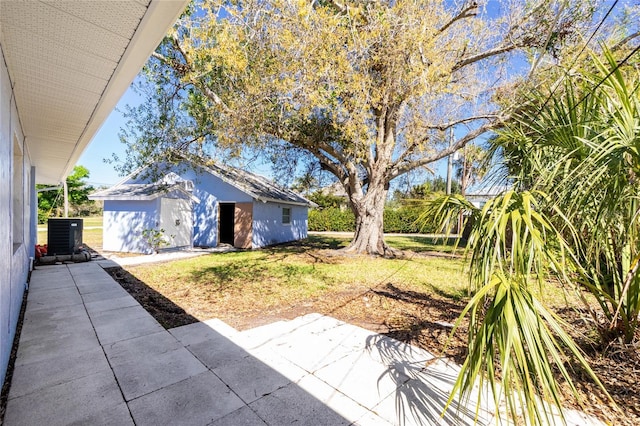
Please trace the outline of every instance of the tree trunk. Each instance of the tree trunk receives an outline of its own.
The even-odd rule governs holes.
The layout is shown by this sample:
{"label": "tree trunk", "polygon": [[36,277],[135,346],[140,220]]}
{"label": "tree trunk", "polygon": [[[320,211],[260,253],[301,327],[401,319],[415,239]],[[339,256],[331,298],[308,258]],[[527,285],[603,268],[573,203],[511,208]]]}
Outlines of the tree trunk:
{"label": "tree trunk", "polygon": [[351,197],[351,206],[355,216],[355,234],[353,239],[349,245],[343,250],[348,252],[387,256],[395,256],[397,251],[387,246],[384,240],[383,225],[383,215],[387,192],[383,185],[379,184],[380,188],[375,188],[370,184],[366,193],[360,197]]}

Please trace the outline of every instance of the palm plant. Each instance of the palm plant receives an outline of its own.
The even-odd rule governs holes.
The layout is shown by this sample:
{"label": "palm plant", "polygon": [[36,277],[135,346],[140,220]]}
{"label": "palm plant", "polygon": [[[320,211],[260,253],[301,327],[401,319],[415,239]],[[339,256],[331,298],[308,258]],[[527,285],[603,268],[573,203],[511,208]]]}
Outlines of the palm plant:
{"label": "palm plant", "polygon": [[519,175],[515,182],[525,182],[548,195],[552,205],[559,207],[577,232],[573,234],[565,232],[577,261],[572,265],[576,270],[574,281],[590,292],[598,302],[599,312],[592,310],[594,318],[600,318],[603,313],[606,321],[599,321],[598,326],[604,344],[620,337],[624,343],[631,343],[636,336],[640,311],[640,277],[637,272],[640,255],[639,185],[640,169],[640,73],[636,67],[619,68],[612,53],[605,50],[603,63],[594,55],[592,65],[593,71],[567,81],[562,95],[549,101],[545,107],[535,113],[522,115],[514,125],[507,128],[494,142],[507,157],[514,153],[510,149],[514,142],[528,147],[523,150],[529,154],[524,160],[529,177]]}
{"label": "palm plant", "polygon": [[[604,62],[593,56],[589,71],[570,77],[552,97],[537,95],[492,142],[494,151],[501,153],[515,187],[486,204],[481,211],[459,196],[448,196],[432,200],[421,220],[449,224],[464,210],[474,223],[466,249],[470,252],[472,297],[463,314],[470,314],[469,353],[453,390],[467,399],[477,383],[488,383],[496,407],[504,400],[511,419],[522,413],[529,424],[555,423],[558,418],[550,415],[546,403],[558,406],[562,423],[561,392],[556,380],[558,372],[576,397],[577,393],[565,365],[568,356],[574,358],[606,393],[577,346],[566,332],[566,324],[535,297],[536,291],[551,276],[578,291],[591,293],[597,301],[596,309],[583,299],[595,318],[606,318],[597,324],[604,344],[616,338],[629,344],[637,337],[640,308],[640,277],[638,273],[640,253],[640,105],[639,94],[640,76],[637,67],[620,67],[611,52],[604,50]],[[495,383],[498,371],[501,379],[500,387]]]}

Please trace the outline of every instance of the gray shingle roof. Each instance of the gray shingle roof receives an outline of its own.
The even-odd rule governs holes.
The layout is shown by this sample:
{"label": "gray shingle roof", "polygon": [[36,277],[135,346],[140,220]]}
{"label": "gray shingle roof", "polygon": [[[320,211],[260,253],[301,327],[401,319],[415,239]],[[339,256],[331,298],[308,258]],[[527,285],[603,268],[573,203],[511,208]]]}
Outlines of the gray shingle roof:
{"label": "gray shingle roof", "polygon": [[182,183],[170,185],[162,183],[155,183],[151,184],[119,184],[109,188],[90,194],[89,198],[95,200],[151,200],[168,193],[173,193],[183,198],[187,198],[191,196],[185,189]]}
{"label": "gray shingle roof", "polygon": [[[202,172],[209,173],[217,177],[257,200],[265,202],[269,201],[308,206],[315,206],[315,204],[293,191],[282,187],[263,177],[243,170],[220,164],[200,164],[186,161],[182,167],[200,168]],[[180,183],[169,185],[165,183],[141,184],[132,184],[120,183],[110,188],[91,194],[89,198],[100,200],[116,200],[133,199],[144,200],[156,198],[162,194],[182,187]],[[145,174],[143,169],[137,171],[135,175]],[[123,181],[129,180],[133,174]]]}
{"label": "gray shingle roof", "polygon": [[206,171],[218,177],[227,183],[246,193],[256,199],[262,201],[273,201],[312,206],[315,204],[293,191],[282,187],[263,177],[240,169],[215,164],[215,165],[200,166]]}

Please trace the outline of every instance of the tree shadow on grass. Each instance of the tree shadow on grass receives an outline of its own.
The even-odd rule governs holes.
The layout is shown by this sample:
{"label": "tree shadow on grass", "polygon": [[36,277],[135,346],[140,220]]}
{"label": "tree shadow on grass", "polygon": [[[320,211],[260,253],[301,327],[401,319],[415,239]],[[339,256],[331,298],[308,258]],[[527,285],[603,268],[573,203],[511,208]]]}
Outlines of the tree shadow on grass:
{"label": "tree shadow on grass", "polygon": [[270,246],[262,249],[263,250],[272,254],[277,253],[295,253],[297,254],[315,250],[338,250],[347,246],[350,240],[350,239],[320,235],[309,235],[306,239],[288,242]]}
{"label": "tree shadow on grass", "polygon": [[376,294],[380,296],[425,307],[433,307],[443,312],[450,312],[455,319],[462,311],[463,307],[459,302],[455,301],[455,298],[445,292],[437,293],[440,295],[445,297],[454,299],[454,301],[450,301],[434,297],[429,294],[399,288],[391,283],[387,283],[383,288],[371,290]]}
{"label": "tree shadow on grass", "polygon": [[288,254],[279,251],[276,256],[266,255],[251,259],[230,259],[221,264],[200,267],[189,272],[193,281],[210,290],[220,291],[241,288],[246,285],[251,285],[252,289],[256,283],[264,283],[265,288],[276,282],[281,286],[298,286],[303,285],[308,277],[312,277],[312,282],[322,281],[329,279],[316,268],[316,263],[322,259],[309,262],[285,262]]}
{"label": "tree shadow on grass", "polygon": [[199,320],[189,314],[181,307],[168,298],[163,295],[129,272],[121,267],[111,267],[104,270],[129,293],[146,310],[166,329],[172,328],[199,322]]}
{"label": "tree shadow on grass", "polygon": [[463,252],[466,242],[462,242],[456,237],[433,237],[414,235],[404,235],[400,236],[389,237],[394,247],[403,250],[412,251],[416,253],[429,252],[436,252],[440,253],[453,254],[455,249],[456,252]]}

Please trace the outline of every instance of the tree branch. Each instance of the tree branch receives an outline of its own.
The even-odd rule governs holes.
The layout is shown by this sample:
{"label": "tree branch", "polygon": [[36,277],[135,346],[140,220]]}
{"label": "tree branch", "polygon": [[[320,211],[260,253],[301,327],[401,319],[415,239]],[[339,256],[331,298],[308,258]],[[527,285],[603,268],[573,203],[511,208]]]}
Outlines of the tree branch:
{"label": "tree branch", "polygon": [[470,17],[474,17],[478,14],[474,11],[476,11],[478,7],[477,1],[471,1],[468,6],[464,8],[455,16],[448,22],[437,30],[438,33],[442,33],[450,27],[456,22],[463,19]]}
{"label": "tree branch", "polygon": [[317,158],[321,165],[321,167],[329,171],[333,174],[342,182],[346,180],[349,176],[344,171],[341,164],[332,160],[324,154],[319,150],[313,149],[308,150]]}
{"label": "tree branch", "polygon": [[[328,4],[334,7],[339,13],[343,14],[347,14],[349,9],[349,6],[345,4],[339,2],[335,0],[328,0],[327,3]],[[310,3],[312,7],[316,4],[315,0]]]}
{"label": "tree branch", "polygon": [[612,51],[615,51],[621,48],[626,44],[632,40],[640,36],[640,31],[633,33],[623,39],[617,43],[613,46],[611,48]]}
{"label": "tree branch", "polygon": [[153,52],[152,56],[158,59],[174,69],[182,77],[202,91],[203,94],[215,104],[223,108],[224,112],[231,112],[230,108],[226,105],[218,95],[205,84],[203,84],[199,79],[191,77],[190,73],[194,72],[192,65],[186,52],[182,48],[176,35],[174,34],[171,38],[173,45],[177,52],[179,52],[183,59],[184,63],[179,62],[176,58],[169,58],[157,52]]}
{"label": "tree branch", "polygon": [[[435,125],[430,125],[424,126],[430,130],[437,130],[444,131],[448,129],[457,125],[470,122],[480,120],[484,120],[499,119],[501,115],[495,114],[487,114],[481,115],[468,117],[446,123]],[[424,137],[421,141],[422,142],[429,138],[428,137]]]}
{"label": "tree branch", "polygon": [[518,47],[515,43],[510,45],[504,46],[492,49],[476,55],[469,57],[458,62],[453,66],[451,71],[454,72],[466,66],[476,62],[514,50]]}
{"label": "tree branch", "polygon": [[430,156],[421,158],[414,161],[408,161],[401,163],[397,162],[390,173],[391,177],[395,178],[414,169],[436,161],[446,157],[461,148],[474,139],[483,134],[499,127],[506,121],[507,117],[504,117],[491,123],[487,123],[470,132],[450,146]]}

